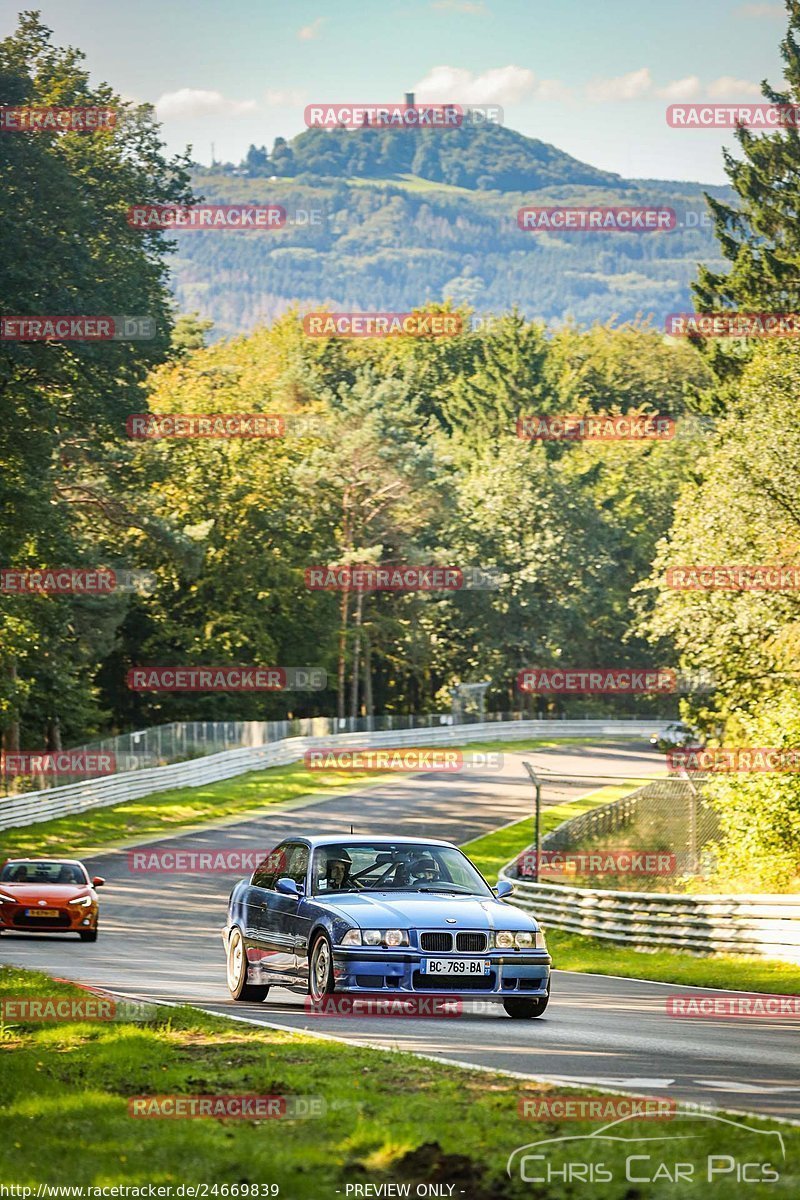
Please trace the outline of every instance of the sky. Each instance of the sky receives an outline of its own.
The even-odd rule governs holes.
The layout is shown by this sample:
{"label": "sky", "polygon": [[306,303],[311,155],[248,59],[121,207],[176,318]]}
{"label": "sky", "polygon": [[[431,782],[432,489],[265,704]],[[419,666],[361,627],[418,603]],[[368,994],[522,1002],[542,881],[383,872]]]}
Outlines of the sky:
{"label": "sky", "polygon": [[[550,143],[581,160],[628,177],[725,182],[720,148],[735,145],[730,131],[668,128],[665,106],[680,99],[747,102],[759,97],[762,78],[780,86],[782,78],[779,44],[787,26],[783,4],[718,0],[553,0],[339,0],[335,5],[318,0],[253,0],[241,5],[234,0],[56,0],[31,0],[59,43],[81,48],[94,81],[107,81],[126,98],[156,104],[168,150],[176,152],[191,144],[196,161],[210,162],[212,143],[217,160],[239,162],[251,144],[271,146],[276,135],[290,138],[304,129],[304,105],[314,102],[365,103],[400,101],[408,90],[421,99],[502,106],[506,126]],[[21,4],[0,0],[0,37],[12,32]]]}

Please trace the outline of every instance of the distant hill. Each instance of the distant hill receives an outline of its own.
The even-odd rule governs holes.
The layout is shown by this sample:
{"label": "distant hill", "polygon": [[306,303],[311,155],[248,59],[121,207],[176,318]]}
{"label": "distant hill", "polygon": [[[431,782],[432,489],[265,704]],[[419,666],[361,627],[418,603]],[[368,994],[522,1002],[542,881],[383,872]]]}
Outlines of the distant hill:
{"label": "distant hill", "polygon": [[383,179],[408,175],[429,181],[481,191],[490,190],[510,191],[535,190],[554,185],[588,185],[613,187],[621,182],[620,176],[583,164],[555,147],[494,123],[441,130],[360,129],[355,131],[310,129],[299,135],[288,145],[279,143],[271,159],[262,146],[258,159],[249,164],[266,175]]}
{"label": "distant hill", "polygon": [[[449,297],[487,314],[517,306],[526,316],[556,322],[571,318],[581,323],[649,314],[660,324],[667,313],[691,307],[689,288],[698,260],[720,265],[717,245],[703,218],[702,184],[628,179],[586,165],[548,144],[495,125],[443,130],[308,130],[289,142],[277,139],[272,151],[252,146],[244,162],[195,169],[195,191],[211,203],[281,203],[290,215],[286,228],[265,232],[192,232],[179,235],[173,263],[174,288],[181,311],[196,310],[214,321],[217,335],[232,335],[273,319],[294,302],[305,308],[326,303],[337,308],[401,310]],[[532,233],[519,230],[515,214],[525,204],[670,206],[678,215],[679,227],[666,233]],[[704,190],[730,199],[730,188],[709,186]]]}

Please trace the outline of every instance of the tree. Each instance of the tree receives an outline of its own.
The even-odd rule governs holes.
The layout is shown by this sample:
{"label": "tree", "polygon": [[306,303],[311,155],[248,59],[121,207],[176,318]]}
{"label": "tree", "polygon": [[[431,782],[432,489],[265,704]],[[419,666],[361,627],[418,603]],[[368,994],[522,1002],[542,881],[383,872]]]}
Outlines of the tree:
{"label": "tree", "polygon": [[[800,131],[793,126],[758,135],[740,125],[735,132],[742,156],[738,159],[724,149],[725,170],[736,193],[736,206],[706,195],[714,220],[715,233],[723,256],[732,266],[726,273],[701,265],[693,289],[700,311],[715,311],[728,308],[747,311],[800,312],[800,224],[797,219],[798,195],[800,191]],[[764,81],[761,89],[766,100],[775,105],[797,105],[800,100],[800,0],[785,0],[790,23],[780,51],[785,65],[785,87],[778,91]],[[712,363],[722,376],[739,373],[743,359],[741,347],[723,347],[711,342]]]}
{"label": "tree", "polygon": [[[746,368],[696,474],[680,491],[671,532],[660,544],[648,588],[654,598],[652,611],[642,624],[654,642],[668,640],[675,646],[683,668],[704,668],[715,679],[715,691],[683,701],[683,712],[714,742],[729,746],[797,747],[800,726],[800,600],[797,590],[674,590],[666,586],[666,569],[696,565],[792,565],[800,555],[800,426],[796,399],[800,384],[800,348],[790,343],[760,346]],[[723,838],[718,851],[718,886],[738,889],[788,887],[796,885],[800,824],[800,782],[796,773],[781,775],[740,774],[713,780],[704,787],[721,816]]]}
{"label": "tree", "polygon": [[[7,105],[111,106],[123,116],[116,129],[82,132],[9,133],[0,138],[0,254],[5,278],[0,308],[3,315],[144,315],[153,322],[156,336],[142,341],[1,341],[0,355],[0,563],[7,567],[128,564],[125,532],[138,521],[125,501],[128,457],[122,436],[126,417],[141,407],[141,386],[150,368],[168,353],[171,318],[162,235],[138,231],[126,225],[125,210],[137,199],[182,203],[190,198],[186,157],[165,160],[151,109],[126,106],[107,84],[92,87],[77,50],[56,48],[37,14],[26,13],[15,32],[0,44],[0,90]],[[70,713],[87,715],[93,704],[91,655],[74,653],[74,636],[82,603],[66,597],[0,597],[0,723],[7,745],[15,745],[33,694],[53,720],[68,721]],[[45,658],[48,684],[46,701],[31,682]],[[30,728],[40,737],[41,715],[31,714]],[[100,633],[98,650],[104,643],[107,630]]]}
{"label": "tree", "polygon": [[274,168],[274,173],[279,176],[291,176],[294,172],[294,154],[291,146],[281,137],[276,137],[273,147],[271,160]]}
{"label": "tree", "polygon": [[252,143],[249,147],[244,163],[249,174],[255,176],[270,174],[271,170],[268,153],[265,146],[258,148]]}
{"label": "tree", "polygon": [[[413,396],[400,380],[382,380],[373,367],[365,365],[358,371],[352,386],[343,385],[329,399],[330,433],[308,458],[305,469],[310,479],[317,480],[318,508],[331,531],[334,566],[405,560],[413,544],[413,534],[425,526],[433,504],[433,457],[431,445],[418,437],[419,415]],[[337,709],[339,717],[344,717],[348,627],[353,602],[350,588],[341,592],[337,665]],[[358,713],[359,675],[365,608],[363,592],[356,592],[351,683],[351,716]]]}

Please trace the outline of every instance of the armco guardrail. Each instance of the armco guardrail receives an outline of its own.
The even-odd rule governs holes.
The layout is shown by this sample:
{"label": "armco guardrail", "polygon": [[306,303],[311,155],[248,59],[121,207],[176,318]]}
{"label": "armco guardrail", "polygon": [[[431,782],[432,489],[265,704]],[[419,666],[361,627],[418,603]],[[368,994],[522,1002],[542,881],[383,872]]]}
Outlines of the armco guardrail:
{"label": "armco guardrail", "polygon": [[513,904],[533,911],[545,929],[549,927],[646,949],[669,948],[703,954],[718,952],[760,955],[800,964],[800,896],[774,894],[712,895],[684,895],[596,890],[521,881],[508,875],[505,869],[499,875],[514,884]]}
{"label": "armco guardrail", "polygon": [[251,771],[298,761],[310,749],[328,746],[334,739],[337,745],[370,748],[401,746],[429,746],[485,740],[519,740],[542,735],[569,737],[645,736],[665,728],[667,721],[585,719],[555,722],[543,720],[473,723],[426,728],[284,738],[266,745],[233,750],[164,766],[121,773],[37,792],[24,793],[0,802],[0,830],[29,825],[99,807],[109,806],[163,791],[215,782]]}

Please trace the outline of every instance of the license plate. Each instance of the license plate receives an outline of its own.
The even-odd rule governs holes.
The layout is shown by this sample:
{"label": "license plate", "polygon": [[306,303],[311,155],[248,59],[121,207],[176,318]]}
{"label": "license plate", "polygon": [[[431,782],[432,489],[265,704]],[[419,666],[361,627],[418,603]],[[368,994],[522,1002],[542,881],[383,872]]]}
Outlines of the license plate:
{"label": "license plate", "polygon": [[454,976],[481,976],[490,974],[491,964],[489,960],[467,959],[430,959],[422,959],[421,973]]}
{"label": "license plate", "polygon": [[60,914],[57,909],[47,908],[38,908],[36,909],[30,909],[26,910],[26,915],[30,917],[56,917]]}

